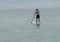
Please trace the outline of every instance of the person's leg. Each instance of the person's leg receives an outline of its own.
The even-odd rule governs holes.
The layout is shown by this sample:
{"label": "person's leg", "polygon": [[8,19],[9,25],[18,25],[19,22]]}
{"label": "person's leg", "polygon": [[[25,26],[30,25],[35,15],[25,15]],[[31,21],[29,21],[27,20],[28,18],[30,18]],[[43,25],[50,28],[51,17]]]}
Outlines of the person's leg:
{"label": "person's leg", "polygon": [[40,23],[40,14],[38,18],[39,20]]}
{"label": "person's leg", "polygon": [[36,17],[36,24],[38,20]]}
{"label": "person's leg", "polygon": [[39,22],[40,22],[40,16],[38,14],[36,17],[36,23]]}
{"label": "person's leg", "polygon": [[38,14],[37,21],[38,22],[40,22],[40,16]]}
{"label": "person's leg", "polygon": [[40,18],[36,18],[36,23],[39,22],[40,22]]}
{"label": "person's leg", "polygon": [[36,22],[37,24],[37,20],[38,16],[36,14]]}
{"label": "person's leg", "polygon": [[38,21],[40,22],[40,17],[39,15]]}

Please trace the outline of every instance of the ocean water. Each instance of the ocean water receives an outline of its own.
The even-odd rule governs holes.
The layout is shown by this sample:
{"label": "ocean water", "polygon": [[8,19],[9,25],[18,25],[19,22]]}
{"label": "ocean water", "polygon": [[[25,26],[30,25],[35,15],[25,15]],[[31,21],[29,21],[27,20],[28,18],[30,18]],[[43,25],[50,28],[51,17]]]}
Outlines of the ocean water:
{"label": "ocean water", "polygon": [[26,9],[18,9],[20,10],[16,9],[18,10],[0,10],[0,42],[60,42],[60,9],[41,9],[40,12],[40,24],[38,27],[36,24],[32,24],[30,23],[32,20],[33,15],[34,11],[35,10],[30,9],[32,10]]}

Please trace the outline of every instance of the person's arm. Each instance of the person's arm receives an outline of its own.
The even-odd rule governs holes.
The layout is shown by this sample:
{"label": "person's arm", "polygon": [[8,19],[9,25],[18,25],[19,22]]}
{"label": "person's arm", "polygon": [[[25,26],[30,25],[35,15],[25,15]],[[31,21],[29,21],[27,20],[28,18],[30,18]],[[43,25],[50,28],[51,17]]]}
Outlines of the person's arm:
{"label": "person's arm", "polygon": [[34,15],[36,15],[37,12],[35,11]]}

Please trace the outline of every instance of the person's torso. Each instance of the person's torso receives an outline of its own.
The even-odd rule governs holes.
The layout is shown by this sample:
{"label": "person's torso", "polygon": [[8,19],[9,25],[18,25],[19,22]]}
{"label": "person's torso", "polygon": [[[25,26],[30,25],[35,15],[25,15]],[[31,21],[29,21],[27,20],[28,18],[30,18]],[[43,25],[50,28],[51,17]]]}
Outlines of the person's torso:
{"label": "person's torso", "polygon": [[36,14],[39,15],[39,11],[36,11]]}

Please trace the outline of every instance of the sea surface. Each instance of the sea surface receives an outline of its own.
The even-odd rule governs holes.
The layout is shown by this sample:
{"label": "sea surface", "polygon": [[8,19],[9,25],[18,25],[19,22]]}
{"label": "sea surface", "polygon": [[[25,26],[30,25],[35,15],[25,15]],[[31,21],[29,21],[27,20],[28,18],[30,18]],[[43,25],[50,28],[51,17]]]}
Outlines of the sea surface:
{"label": "sea surface", "polygon": [[31,23],[33,16],[35,10],[33,9],[17,9],[13,10],[0,10],[0,42],[60,42],[60,9],[40,9],[40,25],[32,24]]}

